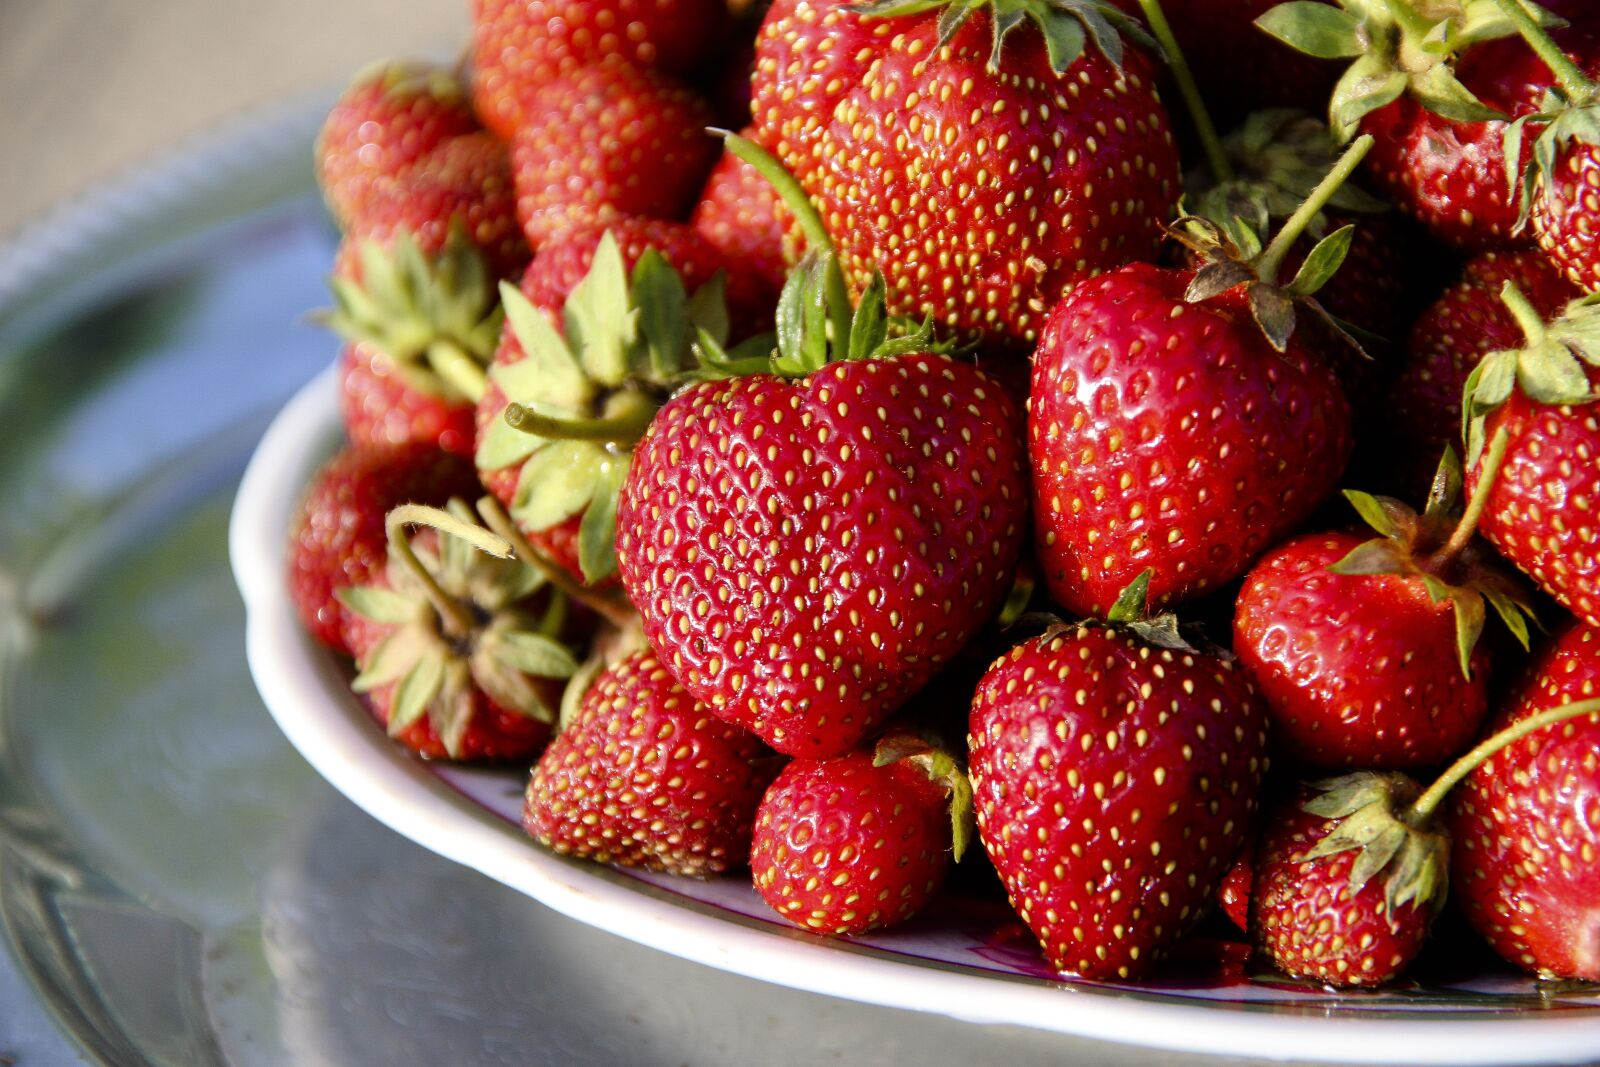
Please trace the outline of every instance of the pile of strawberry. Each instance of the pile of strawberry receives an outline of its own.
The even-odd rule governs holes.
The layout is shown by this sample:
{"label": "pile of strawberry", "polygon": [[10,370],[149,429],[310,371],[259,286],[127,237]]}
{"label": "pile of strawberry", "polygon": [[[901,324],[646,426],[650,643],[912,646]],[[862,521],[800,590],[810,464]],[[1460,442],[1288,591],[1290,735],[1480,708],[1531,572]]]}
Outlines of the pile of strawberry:
{"label": "pile of strawberry", "polygon": [[313,636],[356,662],[353,686],[392,736],[424,756],[534,763],[524,805],[527,832],[559,853],[703,878],[746,869],[774,911],[800,927],[845,937],[908,919],[937,894],[974,828],[1012,906],[1063,975],[1138,980],[1220,909],[1240,926],[1264,965],[1329,986],[1377,986],[1406,972],[1445,903],[1510,963],[1541,975],[1600,981],[1600,300],[1600,19],[1587,3],[1514,0],[1033,0],[781,0],[731,15],[720,0],[474,0],[474,45],[461,71],[394,62],[363,73],[330,113],[317,147],[318,175],[344,237],[332,278],[347,448],[316,477],[292,531],[290,587]]}

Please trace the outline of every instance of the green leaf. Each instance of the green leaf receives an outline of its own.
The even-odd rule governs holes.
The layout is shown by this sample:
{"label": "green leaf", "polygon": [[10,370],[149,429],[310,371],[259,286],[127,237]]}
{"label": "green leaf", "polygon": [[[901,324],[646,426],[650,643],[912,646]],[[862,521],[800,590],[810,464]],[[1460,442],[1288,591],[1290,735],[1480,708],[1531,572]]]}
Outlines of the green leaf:
{"label": "green leaf", "polygon": [[616,570],[616,516],[620,491],[628,469],[627,457],[612,457],[600,467],[594,480],[593,495],[584,513],[579,532],[578,543],[580,565],[587,583],[594,584],[611,575]]}
{"label": "green leaf", "polygon": [[388,624],[400,624],[412,621],[418,617],[419,609],[417,601],[387,588],[376,586],[356,586],[339,588],[335,594],[340,603],[353,612],[371,621]]}
{"label": "green leaf", "polygon": [[509,425],[502,416],[490,420],[478,441],[475,456],[475,464],[480,471],[495,471],[521,463],[535,452],[550,443],[548,439],[524,432]]}
{"label": "green leaf", "polygon": [[1491,353],[1483,358],[1469,377],[1467,385],[1467,411],[1480,413],[1490,411],[1504,403],[1509,397],[1516,383],[1518,372],[1517,352],[1509,350]]}
{"label": "green leaf", "polygon": [[1354,225],[1347,225],[1319,241],[1308,255],[1288,288],[1290,292],[1298,296],[1310,296],[1320,291],[1339,269],[1348,253],[1355,230]]}
{"label": "green leaf", "polygon": [[1322,59],[1352,58],[1363,54],[1367,47],[1360,22],[1356,17],[1329,4],[1310,0],[1294,0],[1274,7],[1255,21],[1255,25],[1268,34],[1304,53]]}
{"label": "green leaf", "polygon": [[1354,549],[1343,558],[1327,568],[1331,572],[1343,575],[1369,575],[1405,573],[1408,568],[1408,559],[1403,550],[1393,541],[1387,538],[1380,538],[1365,542]]}
{"label": "green leaf", "polygon": [[1587,376],[1582,365],[1565,346],[1554,340],[1548,339],[1525,350],[1516,362],[1516,381],[1524,393],[1537,402],[1549,405],[1580,403],[1589,398],[1590,392]]}
{"label": "green leaf", "polygon": [[566,337],[590,378],[604,386],[615,387],[626,378],[628,371],[628,353],[637,336],[637,312],[630,307],[628,277],[621,250],[612,234],[607,230],[596,248],[589,271],[568,296],[563,308]]}
{"label": "green leaf", "polygon": [[357,693],[365,693],[397,680],[410,670],[416,659],[418,648],[416,642],[402,631],[388,635],[369,655],[363,668],[351,683],[352,690]]}
{"label": "green leaf", "polygon": [[1082,56],[1086,42],[1085,26],[1077,19],[1056,8],[1045,7],[1041,16],[1036,19],[1045,41],[1049,63],[1055,73],[1062,74]]}
{"label": "green leaf", "polygon": [[1129,623],[1144,620],[1147,616],[1148,590],[1155,572],[1153,568],[1148,568],[1135,578],[1120,594],[1107,615],[1107,621],[1114,623]]}
{"label": "green leaf", "polygon": [[[501,383],[511,400],[575,410],[582,408],[593,393],[593,387],[567,343],[546,318],[515,286],[502,281],[500,291],[507,325],[524,350],[525,359],[506,367],[494,367],[490,376]],[[528,390],[506,388],[513,381],[531,383]],[[519,373],[512,369],[522,367]]]}
{"label": "green leaf", "polygon": [[579,663],[562,643],[544,635],[524,631],[508,630],[495,635],[493,651],[494,658],[528,675],[545,678],[569,678],[579,670]]}
{"label": "green leaf", "polygon": [[1505,118],[1502,113],[1483,104],[1457,80],[1448,64],[1440,63],[1423,73],[1413,76],[1410,83],[1411,94],[1427,109],[1443,117],[1462,122],[1483,122]]}
{"label": "green leaf", "polygon": [[1316,795],[1301,806],[1304,811],[1330,819],[1345,817],[1374,803],[1386,800],[1390,794],[1388,780],[1382,775],[1367,770],[1311,783],[1311,788],[1317,791]]}
{"label": "green leaf", "polygon": [[825,288],[826,272],[834,257],[828,254],[809,253],[790,275],[781,294],[777,309],[777,329],[779,356],[775,366],[783,373],[800,377],[813,372],[825,365],[828,353],[826,292]]}
{"label": "green leaf", "polygon": [[417,720],[439,693],[444,681],[445,665],[443,654],[435,654],[421,656],[397,685],[392,697],[388,731],[391,736],[397,735]]}
{"label": "green leaf", "polygon": [[641,255],[634,269],[631,298],[638,315],[638,333],[644,344],[633,347],[638,353],[632,372],[650,380],[661,381],[675,375],[686,366],[689,347],[689,314],[687,293],[679,275],[653,247]]}
{"label": "green leaf", "polygon": [[730,324],[726,303],[726,273],[719,269],[710,280],[695,291],[689,301],[688,310],[689,321],[695,331],[709,334],[721,345],[726,345],[730,336]]}
{"label": "green leaf", "polygon": [[602,445],[580,441],[559,441],[532,455],[523,466],[511,512],[522,529],[529,530],[546,529],[576,514],[587,505],[594,493],[594,487],[611,455]]}
{"label": "green leaf", "polygon": [[1484,598],[1504,624],[1525,650],[1529,649],[1531,636],[1528,619],[1531,614],[1526,605],[1521,604],[1498,589],[1487,588],[1483,590]]}
{"label": "green leaf", "polygon": [[1401,532],[1400,524],[1395,520],[1401,511],[1410,512],[1406,507],[1391,499],[1381,498],[1358,490],[1344,490],[1343,494],[1367,524],[1387,538],[1397,538]]}
{"label": "green leaf", "polygon": [[1386,59],[1373,52],[1358,57],[1341,77],[1335,88],[1330,104],[1330,127],[1342,143],[1354,136],[1358,124],[1364,116],[1392,102],[1404,93],[1410,81],[1405,74],[1392,68]]}
{"label": "green leaf", "polygon": [[1484,627],[1486,614],[1483,596],[1469,591],[1463,591],[1452,597],[1456,630],[1456,641],[1461,670],[1464,677],[1470,680],[1472,676],[1470,666],[1471,657]]}
{"label": "green leaf", "polygon": [[885,304],[886,294],[886,284],[881,271],[875,271],[857,306],[852,320],[847,355],[848,360],[863,360],[873,356],[888,337],[888,318]]}

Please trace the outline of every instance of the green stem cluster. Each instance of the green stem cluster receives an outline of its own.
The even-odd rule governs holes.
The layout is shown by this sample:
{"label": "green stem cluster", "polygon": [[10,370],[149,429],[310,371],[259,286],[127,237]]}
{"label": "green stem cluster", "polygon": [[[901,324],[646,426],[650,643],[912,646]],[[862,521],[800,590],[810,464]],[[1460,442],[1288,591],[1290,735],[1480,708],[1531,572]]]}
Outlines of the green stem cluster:
{"label": "green stem cluster", "polygon": [[1257,265],[1257,276],[1263,283],[1275,284],[1283,261],[1296,241],[1324,208],[1338,190],[1350,177],[1373,146],[1375,138],[1365,134],[1353,141],[1332,169],[1285,223],[1262,254]]}

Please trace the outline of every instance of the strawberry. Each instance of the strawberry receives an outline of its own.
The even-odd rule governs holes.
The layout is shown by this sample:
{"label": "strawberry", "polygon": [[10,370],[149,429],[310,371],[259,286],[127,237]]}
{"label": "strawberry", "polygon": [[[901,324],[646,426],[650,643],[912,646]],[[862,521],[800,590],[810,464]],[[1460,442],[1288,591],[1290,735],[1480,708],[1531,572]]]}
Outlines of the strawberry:
{"label": "strawberry", "polygon": [[971,810],[970,784],[949,753],[907,732],[891,733],[875,745],[825,759],[795,759],[786,766],[766,792],[757,811],[750,857],[756,890],[779,915],[803,928],[840,936],[852,936],[905,921],[921,909],[942,886],[952,859],[959,860],[967,839]]}
{"label": "strawberry", "polygon": [[599,675],[534,767],[526,792],[523,821],[529,835],[556,852],[591,860],[703,878],[745,865],[755,811],[778,763],[752,734],[722,721],[678,686],[652,653],[641,650]]}
{"label": "strawberry", "polygon": [[1249,914],[1253,885],[1253,867],[1256,849],[1254,841],[1247,841],[1238,858],[1221,881],[1217,894],[1218,906],[1230,921],[1242,931],[1249,931]]}
{"label": "strawberry", "polygon": [[[692,331],[704,328],[715,342],[726,341],[727,319],[715,266],[721,258],[681,226],[658,235],[638,226],[623,229],[636,256],[630,275],[621,247],[612,233],[577,235],[540,256],[524,279],[524,289],[542,304],[537,307],[523,291],[501,284],[507,325],[477,413],[476,462],[490,491],[505,503],[519,529],[563,567],[589,584],[607,581],[615,569],[615,499],[630,462],[632,444],[690,366]],[[686,266],[681,276],[651,244],[657,236]],[[683,281],[691,269],[708,279],[690,296]],[[551,303],[564,286],[568,290],[558,318]],[[569,280],[586,258],[587,273],[575,285]]]}
{"label": "strawberry", "polygon": [[716,143],[705,131],[713,119],[707,105],[690,90],[660,74],[618,63],[583,68],[540,86],[528,102],[525,116],[510,144],[518,214],[529,242],[537,248],[566,230],[603,225],[625,214],[681,220],[685,217],[716,158]]}
{"label": "strawberry", "polygon": [[1001,389],[976,369],[930,350],[926,328],[889,340],[881,281],[871,285],[853,315],[841,296],[843,281],[831,256],[812,253],[792,277],[780,304],[777,358],[745,361],[755,373],[687,388],[665,403],[636,447],[617,513],[619,572],[625,592],[642,616],[646,636],[684,687],[721,716],[747,727],[785,754],[821,758],[847,752],[922,686],[1003,604],[1018,560],[1026,503],[1014,410]]}
{"label": "strawberry", "polygon": [[[796,3],[784,27],[782,7],[774,9],[760,39],[754,91],[756,127],[816,203],[853,291],[862,292],[877,269],[885,273],[890,313],[932,318],[961,338],[1001,349],[1022,350],[1036,339],[1049,301],[1089,277],[1130,261],[1153,257],[1179,191],[1176,151],[1147,58],[1123,47],[1119,32],[1138,32],[1116,7],[1096,2],[1059,5],[1033,0],[996,19],[976,3],[936,7],[918,0],[877,0],[856,10]],[[811,52],[832,52],[816,67],[805,62]],[[858,24],[876,19],[889,28],[880,32]]]}
{"label": "strawberry", "polygon": [[522,126],[540,88],[589,66],[608,65],[652,67],[673,75],[692,75],[717,53],[727,30],[728,12],[723,0],[472,0],[472,99],[484,123],[503,140],[511,140]]}
{"label": "strawberry", "polygon": [[[1471,925],[1498,953],[1517,966],[1545,976],[1600,980],[1600,809],[1600,711],[1536,731],[1482,763],[1456,791],[1449,826],[1456,843],[1452,869],[1455,893]],[[1600,631],[1575,623],[1556,634],[1495,725],[1523,725],[1539,710],[1576,701],[1592,707],[1600,685]]]}
{"label": "strawberry", "polygon": [[[458,760],[528,759],[548,741],[563,681],[577,672],[579,664],[559,639],[568,612],[563,595],[547,589],[539,572],[514,558],[513,546],[470,521],[464,504],[454,500],[449,511],[406,504],[390,512],[386,521],[390,551],[387,569],[369,584],[343,588],[337,594],[349,613],[345,634],[360,671],[351,684],[392,738],[424,757]],[[434,527],[410,540],[403,529],[416,523]]]}
{"label": "strawberry", "polygon": [[694,230],[725,255],[741,274],[750,274],[764,282],[775,296],[787,276],[786,235],[791,219],[773,187],[754,166],[730,152],[723,155],[708,179],[690,222]]}
{"label": "strawberry", "polygon": [[1210,904],[1249,824],[1267,762],[1266,715],[1246,676],[1227,659],[1183,645],[1173,620],[1138,621],[1148,573],[1133,584],[1112,612],[1112,622],[1055,626],[993,663],[974,696],[970,721],[970,767],[979,834],[1015,908],[1038,939],[1051,966],[1067,974],[1100,979],[1136,979],[1195,923]]}
{"label": "strawberry", "polygon": [[1591,458],[1600,452],[1600,426],[1596,389],[1600,382],[1600,306],[1576,305],[1548,325],[1515,286],[1508,283],[1501,295],[1526,335],[1526,346],[1491,353],[1474,369],[1466,387],[1469,492],[1481,481],[1492,481],[1480,529],[1500,552],[1569,609],[1592,624],[1600,623],[1600,534],[1592,519],[1591,502],[1600,498],[1600,469]]}
{"label": "strawberry", "polygon": [[1528,250],[1481,253],[1466,263],[1458,279],[1435,300],[1414,323],[1407,339],[1405,360],[1389,394],[1387,424],[1391,458],[1403,468],[1396,481],[1409,488],[1427,483],[1444,448],[1462,446],[1462,391],[1474,367],[1489,352],[1516,347],[1523,337],[1515,319],[1498,297],[1506,281],[1515,282],[1543,319],[1555,316],[1577,293],[1537,250]]}
{"label": "strawberry", "polygon": [[370,66],[359,73],[331,109],[318,135],[315,150],[316,175],[330,210],[341,229],[365,214],[372,186],[395,179],[445,141],[480,129],[463,87],[453,72],[430,64],[411,61],[387,61]]}
{"label": "strawberry", "polygon": [[302,623],[316,640],[337,652],[349,652],[343,636],[347,613],[333,595],[339,587],[369,583],[383,571],[387,557],[385,515],[403,503],[442,504],[454,495],[477,495],[477,479],[470,463],[422,442],[390,447],[344,448],[315,473],[290,523],[288,550],[288,587]]}

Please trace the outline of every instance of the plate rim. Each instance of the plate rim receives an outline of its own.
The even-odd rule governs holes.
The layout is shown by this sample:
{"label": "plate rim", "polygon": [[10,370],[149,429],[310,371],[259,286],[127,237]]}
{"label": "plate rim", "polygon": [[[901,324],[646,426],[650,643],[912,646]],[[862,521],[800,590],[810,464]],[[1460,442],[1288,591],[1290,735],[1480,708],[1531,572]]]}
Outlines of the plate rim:
{"label": "plate rim", "polygon": [[269,711],[290,742],[327,782],[378,821],[429,850],[523,893],[570,918],[684,959],[754,979],[881,1006],[936,1013],[979,1024],[1016,1025],[1143,1047],[1204,1054],[1372,1063],[1463,1064],[1584,1062],[1600,1052],[1600,1010],[1445,1018],[1293,1013],[1263,1006],[1179,1002],[1069,984],[1043,984],[883,958],[806,934],[737,924],[640,889],[644,884],[538,848],[516,829],[453,789],[393,746],[350,701],[331,698],[330,685],[345,685],[336,664],[301,630],[283,580],[288,522],[306,481],[340,437],[334,368],[330,367],[300,389],[274,419],[248,463],[230,515],[228,555],[246,608],[246,651],[250,672]]}

